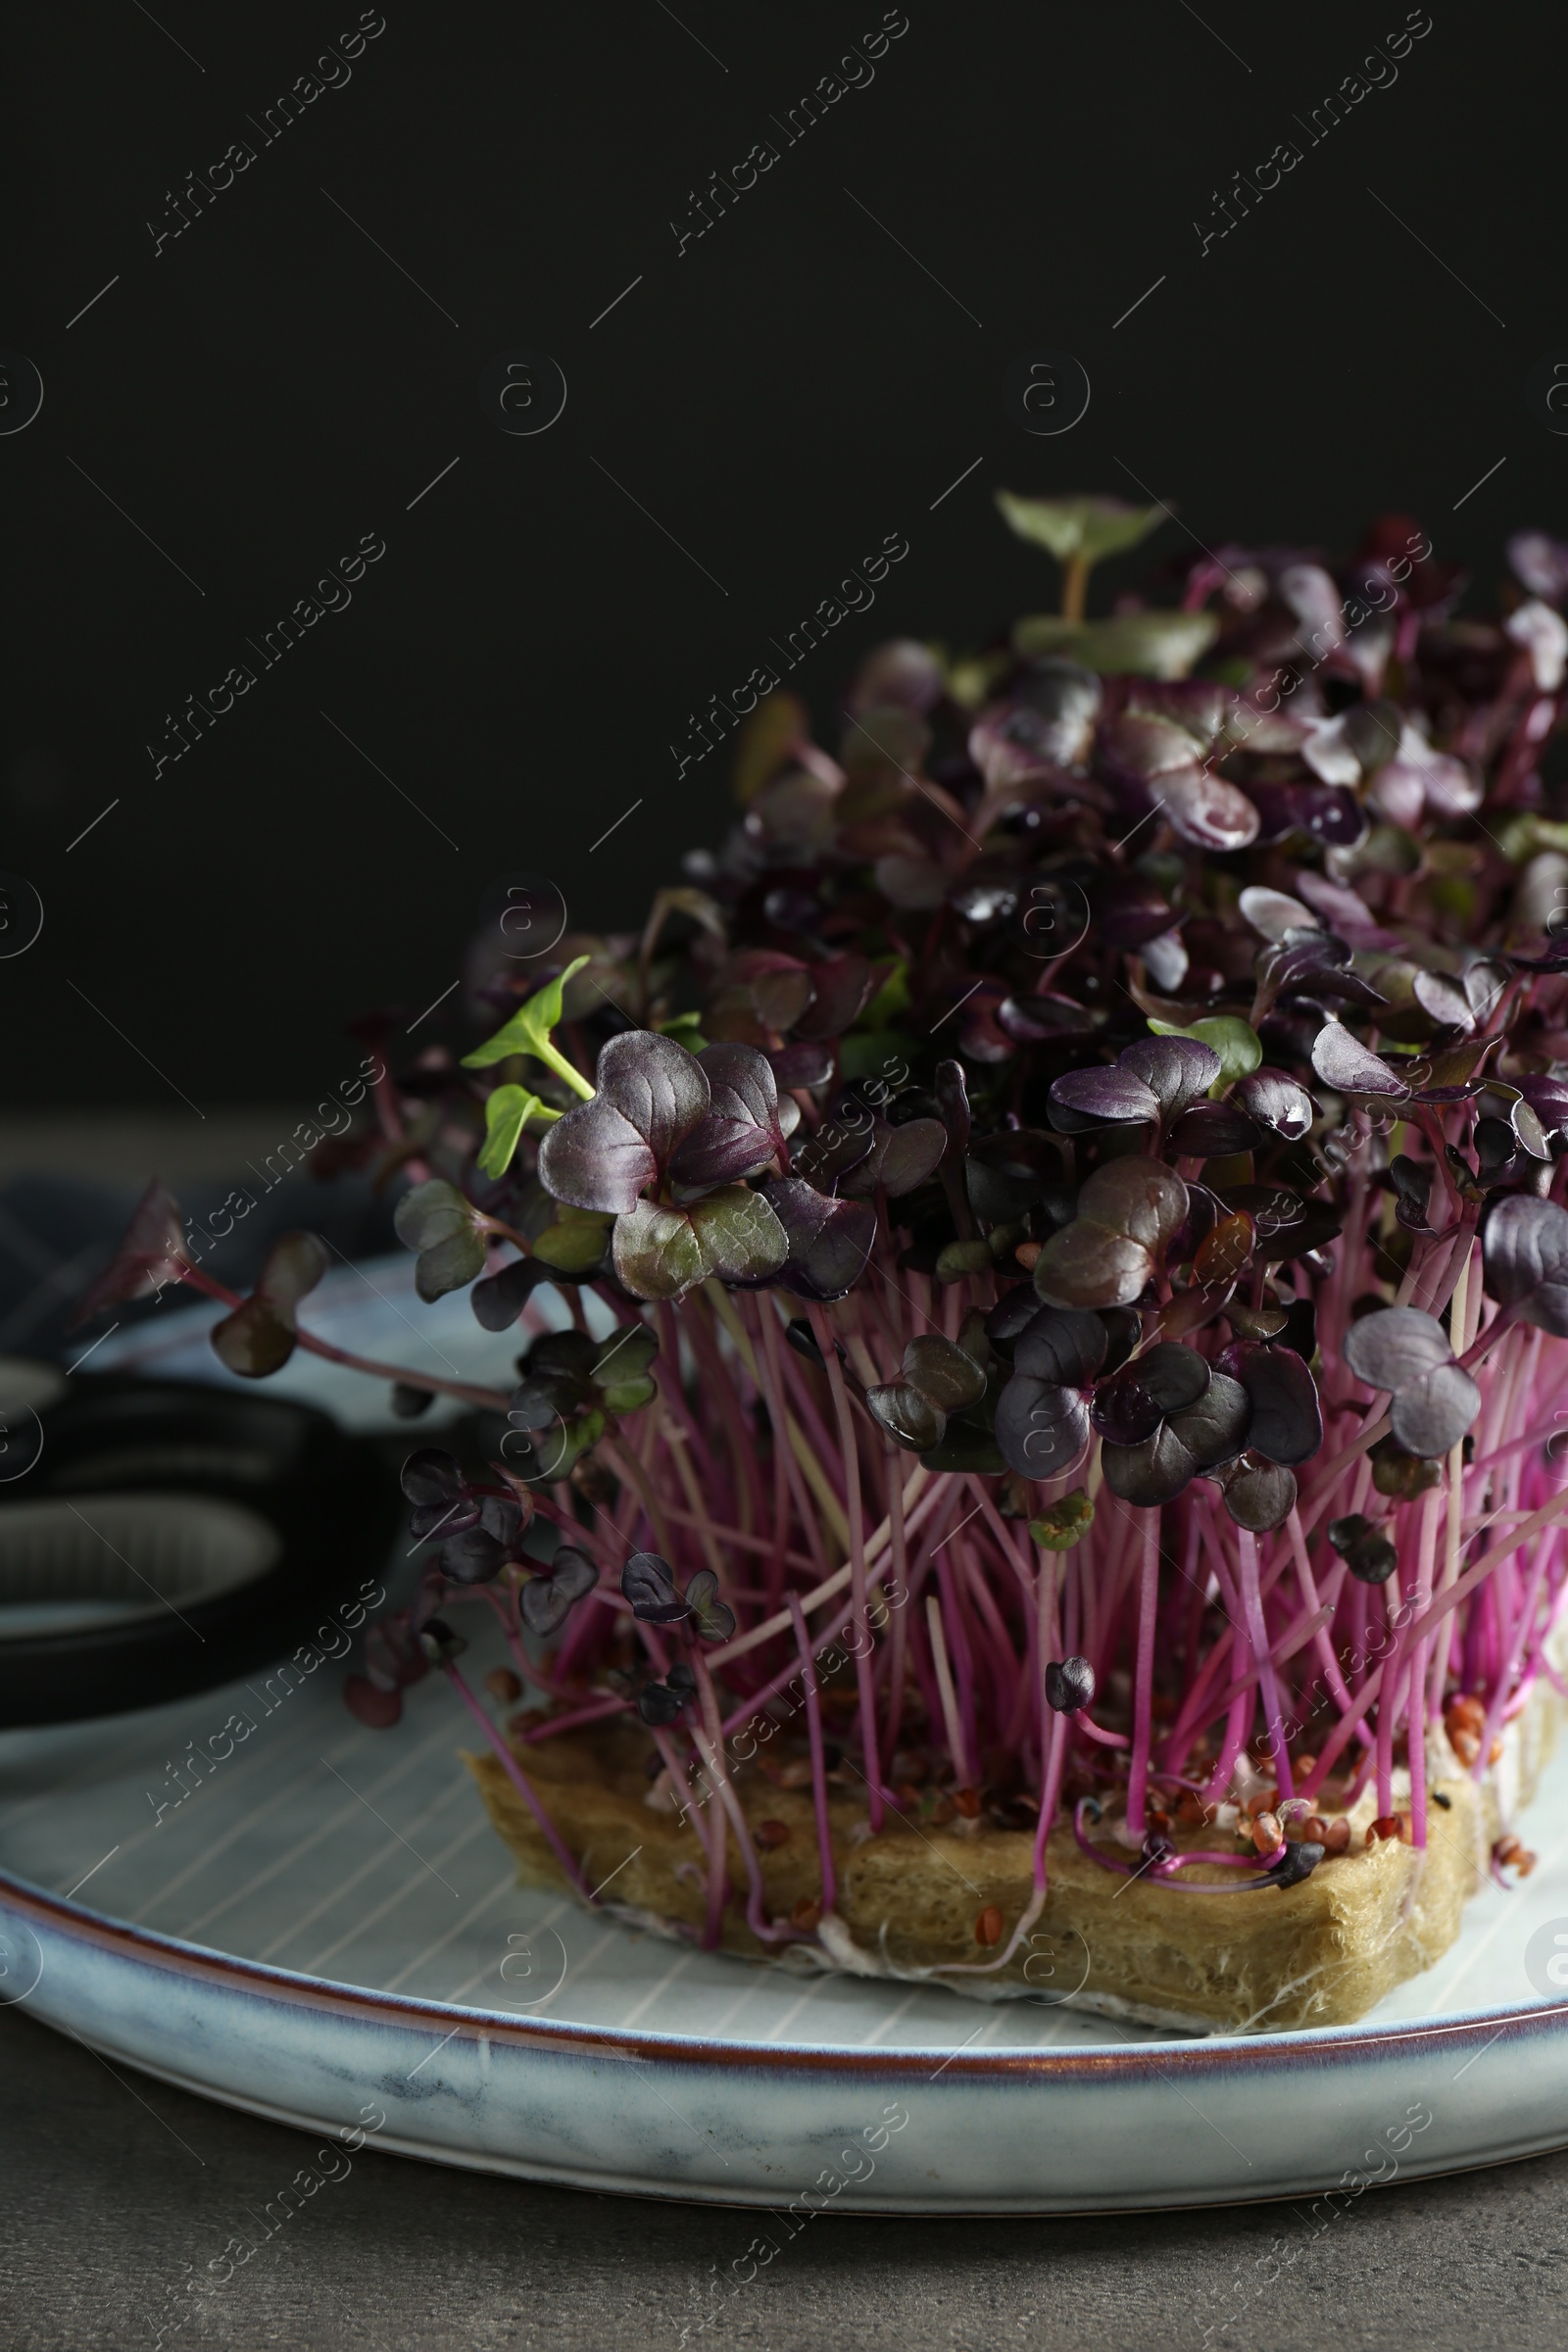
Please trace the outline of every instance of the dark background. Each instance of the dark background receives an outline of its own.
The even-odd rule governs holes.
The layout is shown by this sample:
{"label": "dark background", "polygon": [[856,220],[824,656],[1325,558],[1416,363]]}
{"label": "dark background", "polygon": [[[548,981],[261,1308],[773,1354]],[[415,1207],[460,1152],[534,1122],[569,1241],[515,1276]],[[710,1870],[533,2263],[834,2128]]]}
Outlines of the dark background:
{"label": "dark background", "polygon": [[[1564,527],[1567,446],[1531,419],[1522,390],[1530,363],[1567,338],[1561,293],[1560,100],[1568,33],[1549,14],[1433,5],[1431,31],[1320,145],[1299,122],[1407,15],[1403,5],[1257,12],[1228,0],[1041,8],[909,0],[909,30],[795,147],[772,124],[883,17],[881,5],[510,7],[387,3],[385,31],[270,147],[251,125],[359,10],[115,5],[14,13],[3,44],[9,251],[0,338],[42,369],[43,413],[0,449],[6,612],[0,860],[43,894],[43,936],[0,972],[0,1084],[13,1106],[309,1103],[345,1069],[344,1018],[387,1002],[416,1013],[449,985],[487,881],[519,866],[556,880],[577,925],[631,924],[685,850],[725,825],[726,756],[675,776],[668,745],[891,530],[911,542],[870,613],[844,626],[795,677],[824,722],[858,652],[895,631],[971,642],[1056,598],[1054,566],[1004,532],[991,492],[1154,491],[1181,509],[1143,551],[1097,574],[1092,606],[1199,539],[1302,540],[1345,552],[1379,509],[1408,509],[1492,598],[1511,529]],[[145,747],[368,531],[388,546],[354,593],[159,781]],[[1028,437],[1001,406],[1006,363],[1041,345],[1076,352],[1095,388],[1084,422],[1059,440]],[[506,437],[479,413],[476,379],[489,358],[523,346],[553,353],[570,387],[564,415],[539,438]],[[783,150],[771,172],[681,258],[668,221],[762,137]],[[1216,191],[1293,138],[1304,156],[1258,211],[1200,257]],[[170,194],[243,137],[258,161],[154,259]]]}

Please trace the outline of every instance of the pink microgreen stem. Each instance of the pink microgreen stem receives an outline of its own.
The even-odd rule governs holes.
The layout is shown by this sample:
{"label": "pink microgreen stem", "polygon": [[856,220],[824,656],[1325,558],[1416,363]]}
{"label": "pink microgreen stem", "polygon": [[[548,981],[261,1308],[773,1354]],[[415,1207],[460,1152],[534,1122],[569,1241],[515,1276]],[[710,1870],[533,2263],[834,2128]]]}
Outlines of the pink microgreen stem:
{"label": "pink microgreen stem", "polygon": [[517,1793],[521,1797],[570,1886],[585,1900],[593,1899],[578,1861],[569,1852],[545,1807],[521,1770],[512,1750],[480,1705],[457,1666],[449,1661],[443,1668],[449,1683],[478,1726]]}
{"label": "pink microgreen stem", "polygon": [[815,1672],[804,1617],[798,1599],[791,1594],[789,1605],[801,1659],[811,1767],[812,1787],[821,1881],[821,1901],[824,1912],[835,1910],[837,1889],[826,1785],[824,1748]]}

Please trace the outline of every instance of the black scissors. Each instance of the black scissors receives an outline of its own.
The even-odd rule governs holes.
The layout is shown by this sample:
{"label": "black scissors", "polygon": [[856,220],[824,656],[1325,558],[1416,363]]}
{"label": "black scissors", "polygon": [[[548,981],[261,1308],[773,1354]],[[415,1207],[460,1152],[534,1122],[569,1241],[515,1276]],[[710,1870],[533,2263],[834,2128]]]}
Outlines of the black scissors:
{"label": "black scissors", "polygon": [[38,1408],[0,1396],[0,1728],[69,1721],[149,1707],[243,1677],[307,1639],[317,1622],[385,1565],[398,1515],[397,1488],[375,1441],[346,1435],[325,1413],[288,1400],[113,1373],[77,1376],[67,1395]]}

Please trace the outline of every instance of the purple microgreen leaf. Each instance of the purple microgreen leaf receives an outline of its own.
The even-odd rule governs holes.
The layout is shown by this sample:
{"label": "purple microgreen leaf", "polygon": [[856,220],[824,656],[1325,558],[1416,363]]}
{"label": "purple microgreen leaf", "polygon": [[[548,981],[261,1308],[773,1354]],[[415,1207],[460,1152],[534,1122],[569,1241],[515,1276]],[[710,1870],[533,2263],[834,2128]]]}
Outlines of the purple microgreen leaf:
{"label": "purple microgreen leaf", "polygon": [[449,1536],[440,1548],[441,1573],[454,1583],[468,1586],[492,1583],[511,1558],[511,1546],[482,1525],[477,1525]]}
{"label": "purple microgreen leaf", "polygon": [[1439,1459],[1459,1444],[1480,1413],[1483,1398],[1475,1382],[1456,1362],[1443,1363],[1399,1388],[1391,1403],[1391,1424],[1394,1437],[1405,1451],[1422,1460]]}
{"label": "purple microgreen leaf", "polygon": [[1169,1242],[1179,1229],[1188,1211],[1188,1190],[1181,1178],[1161,1162],[1141,1156],[1127,1156],[1112,1161],[1093,1173],[1083,1186],[1078,1197],[1078,1217],[1102,1224],[1133,1238],[1152,1250]]}
{"label": "purple microgreen leaf", "polygon": [[621,1574],[620,1589],[639,1621],[662,1625],[680,1622],[690,1614],[687,1602],[677,1592],[668,1563],[658,1553],[638,1551],[628,1557]]}
{"label": "purple microgreen leaf", "polygon": [[1330,992],[1348,977],[1353,985],[1366,986],[1348,971],[1352,952],[1343,939],[1317,926],[1292,930],[1283,940],[1259,951],[1255,959],[1257,978],[1265,999],[1271,1004],[1277,997]]}
{"label": "purple microgreen leaf", "polygon": [[1118,1067],[1141,1081],[1153,1093],[1161,1117],[1169,1121],[1209,1089],[1221,1076],[1221,1054],[1200,1038],[1165,1035],[1137,1040],[1120,1054]]}
{"label": "purple microgreen leaf", "polygon": [[778,1037],[792,1028],[810,1004],[812,987],[809,971],[799,959],[779,953],[764,951],[751,953],[745,960],[747,992],[757,1018],[766,1032]]}
{"label": "purple microgreen leaf", "polygon": [[637,1695],[635,1703],[638,1715],[647,1726],[656,1729],[664,1728],[678,1721],[690,1699],[691,1693],[683,1690],[677,1690],[665,1684],[655,1680],[646,1685]]}
{"label": "purple microgreen leaf", "polygon": [[463,1499],[468,1490],[460,1465],[450,1452],[436,1448],[422,1448],[406,1457],[400,1472],[400,1485],[405,1497],[416,1506],[448,1509]]}
{"label": "purple microgreen leaf", "polygon": [[1397,1550],[1386,1533],[1357,1512],[1329,1522],[1327,1531],[1331,1546],[1346,1562],[1351,1576],[1364,1584],[1375,1586],[1387,1583],[1397,1565]]}
{"label": "purple microgreen leaf", "polygon": [[1033,1130],[1005,1130],[973,1139],[965,1160],[965,1188],[971,1208],[988,1225],[1007,1224],[1022,1218],[1061,1177],[1061,1148],[1054,1138]]}
{"label": "purple microgreen leaf", "polygon": [[1503,1307],[1518,1307],[1524,1318],[1556,1337],[1568,1337],[1568,1211],[1557,1203],[1515,1193],[1497,1200],[1489,1212],[1482,1232],[1486,1291]]}
{"label": "purple microgreen leaf", "polygon": [[1299,900],[1275,889],[1255,885],[1243,889],[1239,899],[1239,908],[1245,920],[1268,942],[1279,943],[1293,929],[1313,927],[1317,922],[1312,910]]}
{"label": "purple microgreen leaf", "polygon": [[583,1401],[574,1383],[565,1378],[531,1371],[510,1395],[508,1418],[513,1427],[526,1434],[532,1434],[550,1427],[553,1422],[579,1409]]}
{"label": "purple microgreen leaf", "polygon": [[1235,1523],[1252,1533],[1268,1533],[1285,1522],[1296,1503],[1298,1489],[1292,1470],[1267,1462],[1245,1459],[1223,1479],[1223,1495],[1227,1512]]}
{"label": "purple microgreen leaf", "polygon": [[778,1091],[774,1074],[764,1055],[746,1044],[722,1043],[707,1046],[696,1057],[709,1081],[710,1105],[671,1156],[670,1173],[681,1186],[705,1186],[734,1183],[760,1172],[787,1149],[780,1126]]}
{"label": "purple microgreen leaf", "polygon": [[1265,1140],[1265,1129],[1233,1100],[1222,1102],[1202,1102],[1194,1103],[1179,1116],[1168,1135],[1169,1149],[1179,1155],[1197,1157],[1229,1156],[1252,1151]]}
{"label": "purple microgreen leaf", "polygon": [[1003,1309],[996,1309],[986,1322],[987,1336],[1016,1339],[1013,1363],[1017,1372],[1051,1383],[1075,1388],[1086,1388],[1102,1367],[1107,1351],[1106,1322],[1098,1313],[1069,1311],[1053,1305],[1039,1306],[1030,1289],[1012,1294],[1012,1322],[1027,1308],[1033,1309],[1012,1333],[995,1328]]}
{"label": "purple microgreen leaf", "polygon": [[[1344,1339],[1342,1354],[1355,1377],[1376,1391],[1396,1392],[1453,1359],[1448,1336],[1434,1316],[1410,1307],[1390,1307],[1364,1316],[1350,1325]],[[1568,1228],[1568,1213],[1561,1212],[1564,1226]]]}
{"label": "purple microgreen leaf", "polygon": [[600,1351],[585,1331],[541,1331],[536,1341],[530,1341],[526,1363],[530,1371],[568,1381],[585,1395],[583,1385],[590,1377]]}
{"label": "purple microgreen leaf", "polygon": [[1178,835],[1198,848],[1228,854],[1245,848],[1258,837],[1261,819],[1254,799],[1211,770],[1195,765],[1158,777],[1152,788],[1164,814]]}
{"label": "purple microgreen leaf", "polygon": [[1211,1376],[1209,1364],[1197,1350],[1171,1342],[1161,1342],[1128,1363],[1097,1392],[1097,1397],[1109,1389],[1125,1399],[1134,1417],[1141,1417],[1131,1403],[1135,1393],[1145,1400],[1145,1408],[1158,1418],[1177,1414],[1196,1404],[1206,1392]]}
{"label": "purple microgreen leaf", "polygon": [[1108,718],[1100,729],[1097,748],[1106,769],[1144,783],[1161,782],[1171,773],[1192,768],[1199,746],[1193,730],[1168,717],[1142,710],[1129,710]]}
{"label": "purple microgreen leaf", "polygon": [[838,1038],[853,1026],[872,996],[876,975],[868,958],[858,952],[850,952],[810,966],[808,975],[813,993],[810,1004],[792,1025],[795,1037],[805,1043]]}
{"label": "purple microgreen leaf", "polygon": [[1091,1425],[1109,1444],[1123,1448],[1139,1446],[1154,1435],[1166,1415],[1152,1394],[1139,1382],[1137,1361],[1096,1386],[1090,1404]]}
{"label": "purple microgreen leaf", "polygon": [[632,1210],[644,1190],[662,1176],[679,1147],[710,1107],[709,1080],[699,1060],[673,1041],[647,1031],[629,1031],[611,1038],[600,1052],[597,1096],[566,1113],[541,1141],[538,1176],[555,1199],[582,1209],[622,1214]]}
{"label": "purple microgreen leaf", "polygon": [[190,1263],[185,1250],[180,1207],[171,1192],[156,1178],[143,1193],[123,1237],[111,1261],[82,1296],[72,1320],[74,1328],[107,1308],[159,1296],[163,1289],[181,1280]]}
{"label": "purple microgreen leaf", "polygon": [[1279,1348],[1243,1342],[1228,1349],[1223,1359],[1224,1371],[1240,1382],[1251,1405],[1251,1417],[1247,1436],[1249,1449],[1277,1464],[1295,1465],[1312,1458],[1321,1447],[1323,1433],[1321,1409],[1315,1383],[1302,1357],[1288,1348]]}
{"label": "purple microgreen leaf", "polygon": [[985,1371],[956,1343],[935,1333],[913,1338],[905,1348],[902,1363],[903,1380],[920,1394],[939,1413],[952,1414],[976,1403],[986,1391]]}
{"label": "purple microgreen leaf", "polygon": [[1342,1220],[1326,1202],[1303,1197],[1288,1187],[1261,1184],[1229,1186],[1223,1196],[1228,1208],[1246,1213],[1252,1219],[1257,1250],[1265,1263],[1278,1263],[1319,1250],[1341,1233]]}
{"label": "purple microgreen leaf", "polygon": [[950,1151],[956,1160],[960,1160],[968,1146],[971,1122],[967,1086],[962,1064],[951,1057],[937,1064],[933,1080],[939,1112],[948,1134]]}
{"label": "purple microgreen leaf", "polygon": [[474,1279],[483,1270],[486,1254],[485,1243],[476,1225],[476,1211],[456,1187],[442,1179],[431,1179],[413,1188],[398,1203],[393,1218],[398,1238],[419,1254],[415,1281],[419,1297],[429,1302]]}
{"label": "purple microgreen leaf", "polygon": [[914,639],[893,639],[873,649],[858,667],[845,707],[858,716],[878,709],[901,708],[923,713],[941,700],[945,687],[941,663],[928,646]]}
{"label": "purple microgreen leaf", "polygon": [[317,1234],[307,1231],[292,1231],[281,1236],[271,1247],[255,1286],[256,1297],[265,1301],[292,1328],[296,1303],[320,1282],[332,1262],[326,1243]]}
{"label": "purple microgreen leaf", "polygon": [[762,1193],[784,1229],[789,1253],[776,1278],[781,1288],[822,1304],[845,1296],[863,1273],[876,1238],[875,1209],[868,1203],[829,1199],[808,1183],[793,1178],[767,1183]]}
{"label": "purple microgreen leaf", "polygon": [[1092,1437],[1086,1398],[1076,1390],[1016,1373],[1002,1390],[996,1406],[995,1441],[1008,1468],[1026,1480],[1049,1480],[1069,1471],[1082,1457]]}
{"label": "purple microgreen leaf", "polygon": [[472,1310],[481,1327],[490,1331],[504,1331],[516,1323],[533,1289],[556,1278],[556,1270],[534,1257],[514,1259],[495,1274],[475,1283],[469,1295]]}
{"label": "purple microgreen leaf", "polygon": [[209,1344],[228,1370],[244,1378],[266,1378],[279,1370],[294,1353],[297,1336],[292,1324],[259,1297],[253,1297],[212,1328]]}
{"label": "purple microgreen leaf", "polygon": [[1093,1425],[1113,1444],[1135,1446],[1152,1436],[1160,1421],[1197,1403],[1209,1387],[1210,1367],[1197,1351],[1167,1341],[1156,1346],[1097,1386],[1091,1410]]}
{"label": "purple microgreen leaf", "polygon": [[1103,1123],[1152,1123],[1159,1117],[1159,1101],[1147,1083],[1130,1070],[1114,1064],[1070,1071],[1054,1080],[1050,1090],[1050,1107],[1053,1124],[1061,1133],[1084,1133]]}
{"label": "purple microgreen leaf", "polygon": [[1176,1433],[1199,1469],[1207,1469],[1234,1457],[1247,1442],[1251,1416],[1251,1402],[1242,1385],[1224,1372],[1214,1370],[1200,1398],[1171,1416],[1167,1426]]}
{"label": "purple microgreen leaf", "polygon": [[946,1426],[946,1413],[909,1382],[902,1379],[866,1388],[865,1400],[868,1409],[885,1434],[906,1450],[923,1452],[941,1442]]}
{"label": "purple microgreen leaf", "polygon": [[765,1055],[780,1090],[812,1089],[827,1083],[833,1073],[834,1057],[829,1046],[823,1041],[792,1043]]}
{"label": "purple microgreen leaf", "polygon": [[[1203,1290],[1230,1290],[1253,1258],[1256,1235],[1253,1221],[1244,1210],[1218,1214],[1192,1253],[1195,1277]],[[1196,1230],[1197,1218],[1190,1218],[1176,1246],[1177,1255],[1184,1254],[1190,1246],[1188,1237]],[[1211,1196],[1194,1191],[1194,1206],[1207,1208]]]}
{"label": "purple microgreen leaf", "polygon": [[296,1302],[319,1282],[330,1264],[326,1245],[314,1233],[297,1231],[284,1234],[272,1245],[257,1282],[254,1296],[214,1327],[210,1337],[213,1349],[229,1370],[245,1378],[265,1378],[279,1370],[293,1353],[297,1338]]}
{"label": "purple microgreen leaf", "polygon": [[903,1198],[933,1177],[947,1149],[947,1131],[939,1119],[920,1117],[894,1128],[880,1120],[876,1121],[872,1152],[839,1181],[839,1194],[844,1199],[871,1199],[878,1183],[890,1198]]}
{"label": "purple microgreen leaf", "polygon": [[1467,1031],[1475,1024],[1468,996],[1461,982],[1442,973],[1418,968],[1413,974],[1412,988],[1415,1001],[1435,1023]]}
{"label": "purple microgreen leaf", "polygon": [[1165,1164],[1140,1155],[1115,1160],[1096,1171],[1080,1191],[1075,1221],[1052,1236],[1035,1263],[1035,1290],[1052,1304],[1081,1310],[1132,1305],[1153,1276],[1156,1250],[1161,1250],[1180,1227],[1188,1208],[1187,1187]]}
{"label": "purple microgreen leaf", "polygon": [[[1034,1319],[1045,1314],[1031,1283],[1021,1283],[1004,1292],[996,1304],[985,1316],[984,1329],[987,1339],[1008,1349]],[[1041,1376],[1063,1380],[1068,1375],[1048,1369]]]}
{"label": "purple microgreen leaf", "polygon": [[716,1598],[719,1579],[711,1569],[702,1569],[692,1576],[686,1590],[686,1601],[701,1639],[711,1642],[724,1642],[732,1637],[736,1629],[736,1619],[731,1607]]}
{"label": "purple microgreen leaf", "polygon": [[1516,1082],[1521,1096],[1535,1112],[1544,1133],[1568,1136],[1568,1079],[1545,1074],[1522,1075]]}
{"label": "purple microgreen leaf", "polygon": [[1312,1099],[1298,1082],[1282,1070],[1261,1067],[1238,1081],[1230,1100],[1253,1119],[1288,1141],[1298,1141],[1309,1132],[1315,1113]]}
{"label": "purple microgreen leaf", "polygon": [[1352,847],[1363,839],[1368,824],[1353,791],[1347,787],[1321,783],[1268,783],[1252,781],[1246,791],[1256,811],[1259,824],[1258,839],[1266,845],[1297,831],[1304,832],[1327,847]]}
{"label": "purple microgreen leaf", "polygon": [[1520,1089],[1492,1077],[1488,1082],[1476,1107],[1483,1121],[1494,1118],[1504,1122],[1511,1142],[1516,1142],[1530,1156],[1543,1161],[1549,1161],[1552,1155],[1543,1125]]}
{"label": "purple microgreen leaf", "polygon": [[1171,1501],[1184,1491],[1198,1471],[1196,1459],[1171,1425],[1163,1421],[1144,1442],[1126,1446],[1107,1442],[1101,1447],[1104,1484],[1118,1499],[1138,1507],[1152,1507]]}
{"label": "purple microgreen leaf", "polygon": [[486,1245],[482,1236],[471,1223],[420,1252],[416,1265],[416,1291],[427,1304],[474,1280],[483,1270],[486,1262]]}
{"label": "purple microgreen leaf", "polygon": [[[830,1192],[850,1173],[866,1163],[876,1151],[876,1120],[864,1104],[850,1097],[814,1133],[803,1139],[795,1149],[791,1163],[793,1172],[823,1192]],[[865,1197],[875,1191],[871,1183]]]}
{"label": "purple microgreen leaf", "polygon": [[1311,1057],[1314,1070],[1326,1085],[1342,1094],[1361,1099],[1405,1100],[1410,1090],[1406,1080],[1354,1037],[1351,1032],[1339,1022],[1328,1022],[1313,1040]]}
{"label": "purple microgreen leaf", "polygon": [[574,1546],[564,1543],[558,1547],[548,1573],[529,1581],[521,1590],[519,1607],[524,1623],[533,1634],[543,1639],[559,1631],[575,1603],[598,1585],[599,1570],[586,1553]]}
{"label": "purple microgreen leaf", "polygon": [[1394,1155],[1389,1167],[1390,1178],[1397,1197],[1396,1212],[1399,1222],[1412,1232],[1429,1232],[1428,1209],[1434,1171],[1430,1164],[1420,1164],[1402,1153]]}
{"label": "purple microgreen leaf", "polygon": [[1050,1238],[1036,1262],[1033,1279],[1038,1295],[1052,1304],[1070,1309],[1096,1309],[1134,1304],[1153,1277],[1154,1261],[1149,1247],[1128,1236],[1082,1217]]}
{"label": "purple microgreen leaf", "polygon": [[1561,605],[1568,596],[1568,543],[1536,529],[1514,533],[1506,542],[1507,556],[1516,575],[1530,594],[1550,605]]}
{"label": "purple microgreen leaf", "polygon": [[1400,937],[1380,924],[1363,900],[1352,890],[1310,867],[1299,868],[1295,887],[1328,928],[1347,940],[1354,951],[1400,948]]}

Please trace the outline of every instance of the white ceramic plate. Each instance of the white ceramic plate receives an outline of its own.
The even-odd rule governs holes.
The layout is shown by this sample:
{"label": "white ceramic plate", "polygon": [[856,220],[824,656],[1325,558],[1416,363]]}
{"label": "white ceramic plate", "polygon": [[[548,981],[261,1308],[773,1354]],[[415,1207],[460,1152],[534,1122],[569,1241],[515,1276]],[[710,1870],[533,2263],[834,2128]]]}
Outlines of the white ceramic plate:
{"label": "white ceramic plate", "polygon": [[[1485,1886],[1451,1953],[1353,2029],[1182,2041],[1039,1998],[981,2007],[940,1990],[786,1973],[696,1951],[518,1886],[458,1753],[472,1736],[435,1677],[415,1689],[397,1731],[372,1735],[346,1716],[330,1664],[287,1693],[276,1675],[163,1708],[83,1725],[0,1734],[0,1995],[152,2075],[254,2111],[326,2132],[368,2128],[405,2154],[605,2189],[798,2210],[821,2204],[906,2212],[1041,2212],[1220,2202],[1456,2169],[1568,2143],[1568,1999],[1544,2000],[1527,1973],[1526,1948],[1568,1929],[1568,1744],[1520,1828],[1542,1863],[1515,1893]],[[339,1286],[330,1336],[375,1353],[408,1276],[403,1261]],[[513,1348],[441,1312],[424,1332],[466,1371],[503,1377]],[[232,1752],[180,1803],[171,1767],[231,1720]],[[172,1317],[154,1331],[164,1367],[186,1378],[206,1367]],[[309,1368],[313,1401],[368,1395]]]}

